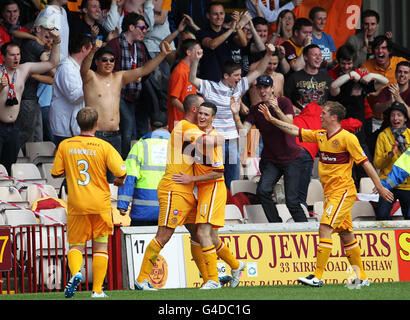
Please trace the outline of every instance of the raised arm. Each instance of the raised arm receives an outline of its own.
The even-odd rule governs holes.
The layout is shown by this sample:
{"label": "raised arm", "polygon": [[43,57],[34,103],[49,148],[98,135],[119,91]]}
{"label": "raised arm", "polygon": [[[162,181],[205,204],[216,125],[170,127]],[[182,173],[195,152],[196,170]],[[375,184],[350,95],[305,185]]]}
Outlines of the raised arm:
{"label": "raised arm", "polygon": [[135,81],[139,78],[143,77],[154,71],[156,67],[160,64],[165,57],[173,51],[170,45],[167,41],[162,41],[160,45],[161,51],[156,57],[150,60],[145,64],[142,67],[130,70],[123,71],[122,83],[122,87],[123,86],[131,82]]}
{"label": "raised arm", "polygon": [[197,73],[199,61],[202,58],[203,54],[203,50],[201,49],[194,49],[193,56],[194,54],[194,58],[191,64],[190,69],[188,80],[191,84],[195,86],[195,88],[199,90],[200,88],[200,80],[201,79],[197,78]]}
{"label": "raised arm", "polygon": [[86,81],[88,75],[93,72],[90,68],[95,54],[102,46],[102,41],[97,39],[90,52],[89,53],[82,62],[80,70],[81,76],[84,82]]}
{"label": "raised arm", "polygon": [[254,70],[246,75],[247,80],[248,78],[248,83],[253,83],[258,77],[264,73],[268,65],[269,61],[270,58],[275,51],[275,47],[271,44],[268,44],[264,47],[266,47],[266,52],[265,56],[261,59],[255,70]]}
{"label": "raised arm", "polygon": [[355,81],[359,81],[360,79],[360,75],[355,71],[351,71],[350,73],[344,74],[340,76],[335,80],[331,83],[330,92],[332,96],[336,96],[339,95],[340,91],[340,87],[349,81],[349,80],[354,79]]}

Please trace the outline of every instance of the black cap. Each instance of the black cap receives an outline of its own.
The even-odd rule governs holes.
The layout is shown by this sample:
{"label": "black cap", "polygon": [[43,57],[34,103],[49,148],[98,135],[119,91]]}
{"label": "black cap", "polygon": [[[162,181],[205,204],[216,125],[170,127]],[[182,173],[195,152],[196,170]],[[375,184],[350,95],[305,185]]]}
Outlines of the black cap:
{"label": "black cap", "polygon": [[273,80],[270,76],[266,75],[260,75],[256,80],[256,85],[271,86],[273,86]]}
{"label": "black cap", "polygon": [[406,106],[402,103],[398,102],[394,102],[389,109],[389,118],[391,113],[391,112],[395,110],[402,112],[407,120],[409,119],[408,114],[408,112]]}
{"label": "black cap", "polygon": [[108,46],[104,46],[100,48],[99,48],[95,54],[94,57],[95,59],[99,59],[102,56],[107,53],[115,57],[115,54],[112,48]]}
{"label": "black cap", "polygon": [[165,127],[167,124],[167,116],[165,112],[156,112],[156,113],[151,115],[150,120],[151,126],[157,128]]}

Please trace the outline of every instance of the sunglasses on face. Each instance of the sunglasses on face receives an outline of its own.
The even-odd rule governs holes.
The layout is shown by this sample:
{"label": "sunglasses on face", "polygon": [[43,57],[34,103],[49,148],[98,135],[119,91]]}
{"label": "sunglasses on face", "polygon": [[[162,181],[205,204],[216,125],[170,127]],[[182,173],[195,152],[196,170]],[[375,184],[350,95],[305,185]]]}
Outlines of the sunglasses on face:
{"label": "sunglasses on face", "polygon": [[144,25],[136,25],[134,26],[142,31],[146,31],[147,29],[148,28]]}
{"label": "sunglasses on face", "polygon": [[110,63],[114,63],[115,59],[112,57],[110,58],[104,57],[100,59],[101,61],[101,62],[105,63],[109,61]]}

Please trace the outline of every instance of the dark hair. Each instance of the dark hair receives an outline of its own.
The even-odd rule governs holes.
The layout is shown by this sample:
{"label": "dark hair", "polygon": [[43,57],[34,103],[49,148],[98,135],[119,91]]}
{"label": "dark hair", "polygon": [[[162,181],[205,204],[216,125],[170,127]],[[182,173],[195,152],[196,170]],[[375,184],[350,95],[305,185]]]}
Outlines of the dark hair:
{"label": "dark hair", "polygon": [[207,101],[203,102],[200,106],[206,107],[207,108],[211,108],[212,110],[212,116],[214,116],[215,115],[217,111],[217,107],[214,103]]}
{"label": "dark hair", "polygon": [[192,50],[192,49],[196,44],[200,44],[200,42],[198,40],[194,39],[186,39],[184,40],[183,40],[179,49],[180,50],[179,54],[181,59],[185,58],[187,56],[186,51],[188,50]]}
{"label": "dark hair", "polygon": [[310,10],[309,15],[309,19],[313,21],[315,17],[315,14],[319,12],[324,12],[328,13],[327,12],[323,7],[315,6],[317,7],[314,7]]}
{"label": "dark hair", "polygon": [[2,45],[0,51],[1,49],[1,55],[5,56],[7,55],[7,51],[8,47],[16,47],[20,48],[20,46],[16,43],[11,41],[9,42],[8,42]]}
{"label": "dark hair", "polygon": [[196,94],[191,94],[187,96],[186,96],[183,102],[184,112],[187,113],[188,113],[191,107],[194,106],[199,107],[198,102],[200,96]]}
{"label": "dark hair", "polygon": [[229,75],[230,75],[234,72],[239,69],[241,69],[241,65],[240,64],[233,61],[228,61],[224,62],[221,69],[222,69],[222,77],[225,73]]}
{"label": "dark hair", "polygon": [[147,24],[143,16],[133,12],[126,15],[125,16],[122,23],[121,28],[122,32],[124,32],[128,31],[130,25],[136,25],[139,20],[142,20],[147,26]]}
{"label": "dark hair", "polygon": [[374,17],[376,18],[376,22],[379,23],[380,17],[380,16],[376,11],[370,9],[363,11],[361,14],[361,20],[363,24],[364,18],[370,17]]}
{"label": "dark hair", "polygon": [[292,32],[294,35],[295,31],[299,31],[305,26],[312,26],[312,22],[309,19],[305,18],[298,18],[295,22],[293,27]]}
{"label": "dark hair", "polygon": [[392,43],[390,39],[384,35],[380,35],[376,37],[375,37],[373,42],[372,45],[372,51],[375,52],[375,49],[381,45],[382,45],[385,40],[386,42],[387,48],[390,54],[392,53]]}
{"label": "dark hair", "polygon": [[89,35],[83,34],[77,34],[70,37],[69,44],[69,52],[70,54],[79,53],[83,47],[89,48],[92,44],[92,39]]}
{"label": "dark hair", "polygon": [[99,48],[95,54],[94,57],[96,59],[98,59],[105,54],[109,54],[115,57],[115,55],[114,51],[111,47],[107,46],[102,46],[104,47]]}
{"label": "dark hair", "polygon": [[19,11],[21,11],[19,3],[15,0],[4,0],[1,6],[0,10],[1,14],[2,14],[6,6],[13,5],[11,4],[16,4],[18,7]]}
{"label": "dark hair", "polygon": [[304,47],[303,51],[303,55],[305,56],[308,55],[309,51],[314,48],[318,48],[320,51],[320,47],[318,45],[314,44],[311,44],[309,45],[305,47]]}
{"label": "dark hair", "polygon": [[214,6],[220,5],[220,6],[224,7],[224,3],[220,1],[211,1],[208,5],[206,9],[206,12],[209,13],[210,13],[211,7]]}
{"label": "dark hair", "polygon": [[[279,19],[283,18],[287,13],[291,13],[293,17],[294,22],[296,21],[296,17],[293,11],[287,9],[282,11],[281,11],[276,22],[276,25],[278,29]],[[283,36],[283,30],[281,30],[281,36]]]}
{"label": "dark hair", "polygon": [[404,66],[410,68],[410,62],[406,60],[404,61],[400,61],[396,66],[396,70],[395,70],[397,73],[398,68],[402,66]]}
{"label": "dark hair", "polygon": [[253,18],[252,21],[253,25],[256,27],[258,25],[264,25],[268,26],[268,22],[265,18],[257,16],[258,17]]}
{"label": "dark hair", "polygon": [[343,59],[348,60],[353,59],[351,60],[355,61],[357,57],[357,53],[355,49],[350,45],[341,45],[337,51],[336,55],[336,59],[340,64],[340,60]]}

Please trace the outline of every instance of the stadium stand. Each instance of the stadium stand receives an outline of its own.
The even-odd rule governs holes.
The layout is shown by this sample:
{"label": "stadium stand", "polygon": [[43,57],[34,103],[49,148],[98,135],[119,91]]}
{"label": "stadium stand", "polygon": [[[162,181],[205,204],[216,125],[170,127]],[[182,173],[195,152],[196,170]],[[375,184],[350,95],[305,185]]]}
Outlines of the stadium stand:
{"label": "stadium stand", "polygon": [[359,192],[361,193],[365,193],[369,194],[373,193],[374,185],[373,181],[368,177],[363,177],[360,179],[359,188]]}
{"label": "stadium stand", "polygon": [[316,201],[320,201],[323,200],[324,194],[322,185],[318,179],[311,179],[308,189],[307,198],[307,203],[309,206],[313,206],[313,205]]}
{"label": "stadium stand", "polygon": [[226,205],[225,214],[225,225],[239,224],[244,223],[244,220],[242,216],[241,212],[237,206],[232,204],[228,204]]}
{"label": "stadium stand", "polygon": [[250,180],[235,180],[231,181],[231,187],[230,192],[231,190],[231,195],[233,196],[238,193],[242,192],[247,193],[256,194],[257,183],[254,182]]}
{"label": "stadium stand", "polygon": [[352,221],[373,221],[376,219],[375,212],[372,205],[367,201],[356,201],[353,206],[351,211],[352,217]]}
{"label": "stadium stand", "polygon": [[256,204],[252,205],[244,205],[244,212],[245,218],[248,222],[249,223],[269,223],[269,222],[265,214],[261,204]]}

